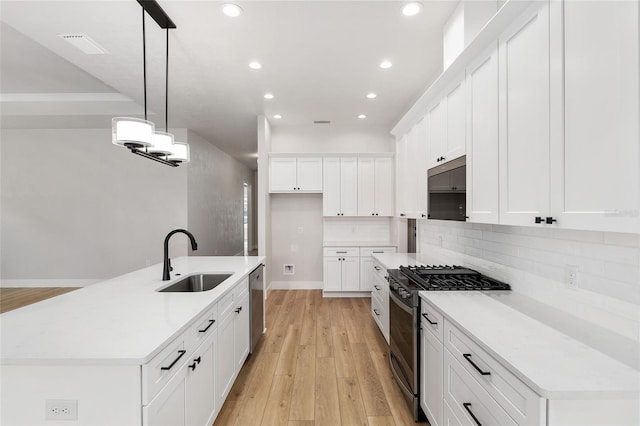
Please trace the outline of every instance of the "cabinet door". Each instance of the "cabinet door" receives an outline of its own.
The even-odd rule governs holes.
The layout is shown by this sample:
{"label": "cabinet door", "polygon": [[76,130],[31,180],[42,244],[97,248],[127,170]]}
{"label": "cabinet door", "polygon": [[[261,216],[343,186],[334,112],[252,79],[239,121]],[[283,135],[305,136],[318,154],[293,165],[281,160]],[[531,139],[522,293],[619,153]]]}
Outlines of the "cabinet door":
{"label": "cabinet door", "polygon": [[383,157],[379,158],[375,158],[374,187],[374,212],[376,216],[393,216],[394,197],[393,184],[393,159],[388,157]]}
{"label": "cabinet door", "polygon": [[341,158],[340,161],[340,203],[342,216],[358,216],[358,167],[357,158]]}
{"label": "cabinet door", "polygon": [[514,225],[533,225],[535,216],[548,216],[549,210],[549,31],[548,2],[534,2],[531,8],[506,32],[499,39],[499,75],[500,97],[499,101],[500,179],[500,223]]}
{"label": "cabinet door", "polygon": [[342,261],[341,260],[342,266],[341,276],[342,278],[342,291],[360,291],[360,266],[359,257],[344,257]]}
{"label": "cabinet door", "polygon": [[270,192],[289,192],[293,191],[297,188],[296,179],[297,168],[296,163],[296,158],[270,158],[270,165],[269,172],[270,170],[269,182]]}
{"label": "cabinet door", "polygon": [[432,168],[441,163],[442,162],[436,161],[445,154],[447,150],[447,119],[446,100],[445,98],[429,111],[428,119],[428,168]]}
{"label": "cabinet door", "polygon": [[186,425],[191,426],[207,426],[211,424],[216,410],[215,383],[215,347],[217,340],[217,331],[216,329],[194,354],[188,364],[186,383]]}
{"label": "cabinet door", "polygon": [[176,426],[185,424],[185,399],[186,377],[187,366],[185,364],[169,382],[156,396],[148,405],[143,407],[143,424],[146,426]]}
{"label": "cabinet door", "polygon": [[249,294],[247,291],[239,302],[236,309],[234,310],[235,318],[235,367],[236,371],[240,371],[250,351],[250,325],[249,316],[250,312],[249,299]]}
{"label": "cabinet door", "polygon": [[499,177],[498,124],[498,64],[497,45],[493,44],[480,58],[477,62],[468,67],[467,72],[466,87],[468,96],[467,147],[466,151],[467,197],[467,210],[470,222],[491,223],[499,223]]}
{"label": "cabinet door", "polygon": [[[552,33],[564,35],[564,42],[552,40],[554,46],[564,44],[564,141],[561,133],[552,143],[552,215],[558,215],[558,226],[572,228],[621,232],[640,232],[640,196],[639,69],[638,1],[565,1],[564,5],[563,30]],[[562,114],[553,114],[552,119]]]}
{"label": "cabinet door", "polygon": [[456,416],[453,411],[445,399],[443,402],[443,426],[462,426],[463,424]]}
{"label": "cabinet door", "polygon": [[313,157],[311,158],[297,158],[297,187],[302,191],[310,191],[321,192],[323,189],[323,160],[319,157]]}
{"label": "cabinet door", "polygon": [[341,212],[340,200],[341,196],[340,158],[323,158],[323,216],[339,216]]}
{"label": "cabinet door", "polygon": [[421,373],[420,381],[421,405],[428,419],[431,426],[441,426],[443,423],[443,353],[444,344],[423,325],[421,332]]}
{"label": "cabinet door", "polygon": [[218,340],[216,348],[217,354],[216,377],[217,401],[222,405],[231,388],[235,376],[236,366],[234,351],[235,347],[234,324],[235,313],[233,310],[226,315],[222,319],[218,327]]}
{"label": "cabinet door", "polygon": [[358,216],[375,216],[376,211],[375,208],[375,172],[375,158],[358,158],[357,162],[358,184],[357,192],[358,208]]}
{"label": "cabinet door", "polygon": [[342,290],[342,264],[341,257],[324,257],[324,287],[323,287],[325,291],[338,291]]}
{"label": "cabinet door", "polygon": [[413,190],[414,194],[415,214],[411,215],[417,218],[426,218],[428,213],[428,167],[427,158],[428,140],[427,125],[428,119],[425,117],[418,122],[414,128],[414,135],[413,144],[411,150],[411,157],[412,171],[410,172],[414,177],[415,186]]}
{"label": "cabinet door", "polygon": [[374,272],[373,267],[373,262],[372,257],[369,256],[365,257],[360,257],[360,291],[373,291]]}
{"label": "cabinet door", "polygon": [[408,183],[410,180],[410,176],[408,164],[408,134],[396,140],[396,166],[395,170],[396,174],[396,215],[400,217],[406,217],[408,212],[410,209],[410,200],[412,195]]}
{"label": "cabinet door", "polygon": [[405,169],[403,172],[404,181],[396,193],[399,191],[404,191],[404,212],[406,218],[415,218],[418,209],[417,204],[417,195],[418,175],[416,159],[416,151],[418,144],[419,134],[418,126],[416,123],[409,131],[406,136],[405,159],[404,163],[398,166]]}
{"label": "cabinet door", "polygon": [[447,95],[447,141],[446,150],[443,154],[444,159],[443,162],[449,161],[464,155],[466,147],[466,137],[465,133],[466,125],[466,117],[464,80],[462,80],[450,90]]}

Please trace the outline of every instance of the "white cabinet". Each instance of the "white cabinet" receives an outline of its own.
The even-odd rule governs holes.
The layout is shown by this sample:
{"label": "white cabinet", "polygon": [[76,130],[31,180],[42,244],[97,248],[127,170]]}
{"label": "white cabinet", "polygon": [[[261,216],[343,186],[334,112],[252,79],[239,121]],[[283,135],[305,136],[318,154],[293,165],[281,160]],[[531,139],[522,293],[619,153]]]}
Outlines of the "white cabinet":
{"label": "white cabinet", "polygon": [[323,160],[323,183],[324,188],[323,199],[323,216],[358,216],[358,162],[356,157],[336,158],[328,157]]}
{"label": "white cabinet", "polygon": [[389,344],[389,285],[386,276],[387,272],[385,266],[377,260],[373,258],[372,262],[373,288],[371,294],[371,312],[374,319],[385,339]]}
{"label": "white cabinet", "polygon": [[[551,44],[561,56],[564,50],[564,76],[560,71],[552,75],[557,85],[551,90],[561,98],[552,100],[552,108],[558,106],[552,115],[551,188],[551,213],[560,227],[619,232],[640,232],[640,199],[639,66],[638,2],[565,1],[562,9],[553,9],[561,19],[552,18],[552,22],[561,24],[553,27]],[[562,127],[562,108],[564,104],[564,133]],[[563,71],[560,66],[551,69]]]}
{"label": "white cabinet", "polygon": [[185,411],[185,424],[189,426],[196,425],[200,426],[211,425],[218,409],[217,400],[215,393],[215,345],[217,342],[217,330],[213,330],[209,338],[201,345],[199,350],[195,352],[191,359],[187,364]]}
{"label": "white cabinet", "polygon": [[396,211],[401,217],[414,218],[427,218],[427,202],[428,198],[427,183],[427,118],[421,118],[404,137],[397,142],[396,149],[397,160],[396,165],[396,177],[398,181],[396,193],[397,201]]}
{"label": "white cabinet", "polygon": [[431,168],[443,163],[453,160],[465,154],[466,144],[466,136],[465,132],[466,114],[465,85],[464,80],[462,77],[446,91],[444,97],[430,109],[428,116],[428,160],[427,167]]}
{"label": "white cabinet", "polygon": [[466,198],[467,214],[470,222],[485,223],[499,223],[499,182],[498,119],[498,60],[497,43],[494,42],[478,59],[467,68],[466,82],[467,92],[467,130],[466,173],[467,187]]}
{"label": "white cabinet", "polygon": [[247,291],[239,296],[239,300],[237,307],[234,311],[236,315],[235,322],[235,330],[234,334],[235,344],[235,353],[236,371],[239,372],[243,365],[250,351],[250,329],[249,316],[250,312],[249,299],[249,292]]}
{"label": "white cabinet", "polygon": [[389,157],[377,157],[373,158],[365,157],[360,157],[357,162],[358,180],[357,198],[358,204],[357,210],[359,216],[393,216],[393,208],[394,204],[393,191],[393,159]]}
{"label": "white cabinet", "polygon": [[173,426],[185,424],[185,396],[187,367],[185,363],[180,370],[172,378],[166,386],[149,404],[143,407],[143,426]]}
{"label": "white cabinet", "polygon": [[431,330],[435,327],[442,327],[443,320],[441,316],[423,300],[420,330],[421,334],[420,353],[420,404],[431,426],[443,426],[443,358],[444,346],[441,340],[442,334],[434,334]]}
{"label": "white cabinet", "polygon": [[359,249],[356,247],[342,247],[338,248],[325,248],[323,261],[324,271],[324,292],[356,291],[360,291],[360,266]]}
{"label": "white cabinet", "polygon": [[224,401],[232,386],[236,370],[234,353],[235,345],[234,331],[235,315],[234,311],[229,311],[226,315],[222,317],[218,329],[217,357],[216,374],[216,397],[218,401]]}
{"label": "white cabinet", "polygon": [[269,184],[270,192],[322,192],[323,177],[322,176],[322,157],[302,157],[298,158],[288,157],[270,157],[269,162]]}
{"label": "white cabinet", "polygon": [[396,253],[397,249],[396,247],[386,246],[388,247],[360,247],[360,291],[372,291],[374,285],[376,272],[379,267],[378,265],[374,265],[372,255],[390,253]]}
{"label": "white cabinet", "polygon": [[549,91],[549,62],[550,58],[549,41],[549,7],[547,2],[535,2],[531,9],[517,20],[513,24],[499,39],[499,84],[500,88],[499,109],[500,179],[500,223],[512,225],[534,225],[534,218],[547,215],[549,210],[549,118],[550,114]]}
{"label": "white cabinet", "polygon": [[412,181],[408,164],[409,160],[408,155],[408,134],[406,134],[396,140],[395,161],[396,159],[395,166],[396,177],[395,181],[396,185],[396,194],[395,198],[396,202],[396,215],[400,217],[406,217],[411,209],[411,193],[410,182]]}

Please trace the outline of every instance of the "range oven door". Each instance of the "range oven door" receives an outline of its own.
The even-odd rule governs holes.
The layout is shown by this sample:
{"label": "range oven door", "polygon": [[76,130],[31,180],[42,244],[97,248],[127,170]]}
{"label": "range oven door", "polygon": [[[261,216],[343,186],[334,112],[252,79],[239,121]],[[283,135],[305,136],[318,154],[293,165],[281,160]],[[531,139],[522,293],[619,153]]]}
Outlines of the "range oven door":
{"label": "range oven door", "polygon": [[415,420],[419,417],[418,385],[418,337],[416,323],[418,307],[407,306],[394,292],[390,291],[389,309],[390,315],[390,361],[392,372],[413,412]]}

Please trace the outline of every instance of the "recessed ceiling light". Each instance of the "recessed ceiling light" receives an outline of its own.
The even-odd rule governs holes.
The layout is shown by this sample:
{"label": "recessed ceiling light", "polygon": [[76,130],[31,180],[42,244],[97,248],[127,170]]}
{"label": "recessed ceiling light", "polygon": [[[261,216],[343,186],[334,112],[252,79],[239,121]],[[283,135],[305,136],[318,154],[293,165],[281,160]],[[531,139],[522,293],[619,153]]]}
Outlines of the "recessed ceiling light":
{"label": "recessed ceiling light", "polygon": [[274,95],[271,93],[266,93],[265,95],[264,93],[264,98],[267,99],[274,99]]}
{"label": "recessed ceiling light", "polygon": [[402,11],[403,15],[408,16],[413,16],[417,14],[421,11],[422,7],[422,4],[418,2],[409,2],[403,6]]}
{"label": "recessed ceiling light", "polygon": [[223,13],[227,16],[232,17],[236,17],[242,14],[243,11],[241,7],[235,4],[227,3],[228,4],[223,4],[221,7]]}
{"label": "recessed ceiling light", "polygon": [[389,60],[385,60],[381,62],[379,66],[383,69],[387,69],[392,67],[392,62],[388,61]]}
{"label": "recessed ceiling light", "polygon": [[262,68],[262,66],[259,62],[255,61],[252,62],[248,64],[251,69],[257,70]]}
{"label": "recessed ceiling light", "polygon": [[357,118],[361,119],[365,119],[367,116],[365,114],[361,114],[357,116],[359,117]]}
{"label": "recessed ceiling light", "polygon": [[281,119],[282,117],[282,115],[278,114],[276,114],[272,117],[275,119]]}
{"label": "recessed ceiling light", "polygon": [[378,96],[374,93],[370,93],[365,96],[369,99],[374,99]]}

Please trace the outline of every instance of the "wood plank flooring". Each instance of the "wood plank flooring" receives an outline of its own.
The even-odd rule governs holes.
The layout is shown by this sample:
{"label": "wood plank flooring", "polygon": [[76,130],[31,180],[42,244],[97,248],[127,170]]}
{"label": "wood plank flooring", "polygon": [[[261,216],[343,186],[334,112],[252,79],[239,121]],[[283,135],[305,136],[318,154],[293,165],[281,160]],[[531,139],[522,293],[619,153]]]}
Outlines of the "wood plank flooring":
{"label": "wood plank flooring", "polygon": [[75,287],[51,287],[49,288],[0,288],[0,314],[6,312],[47,299],[79,289]]}
{"label": "wood plank flooring", "polygon": [[344,425],[376,426],[380,425],[393,426],[415,425],[408,407],[392,375],[389,365],[387,344],[370,315],[370,299],[347,299],[323,298],[321,290],[274,290],[269,293],[266,310],[268,331],[241,371],[216,421],[215,426],[237,425],[242,426],[275,425],[291,426]]}

